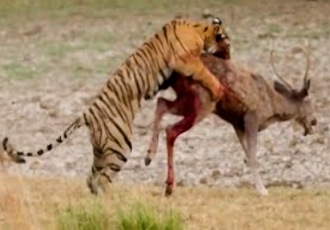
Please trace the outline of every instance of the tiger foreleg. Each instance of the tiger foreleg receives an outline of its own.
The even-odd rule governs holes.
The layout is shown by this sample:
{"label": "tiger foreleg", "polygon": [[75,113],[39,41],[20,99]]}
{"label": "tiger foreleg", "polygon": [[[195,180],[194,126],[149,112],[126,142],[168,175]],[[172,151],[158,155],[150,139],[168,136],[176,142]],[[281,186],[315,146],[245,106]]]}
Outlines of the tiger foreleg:
{"label": "tiger foreleg", "polygon": [[200,58],[190,54],[182,56],[177,56],[173,58],[171,62],[173,70],[181,74],[185,77],[191,77],[195,81],[201,84],[210,94],[212,101],[217,101],[221,98],[224,93],[224,88],[219,81],[208,69],[202,62]]}

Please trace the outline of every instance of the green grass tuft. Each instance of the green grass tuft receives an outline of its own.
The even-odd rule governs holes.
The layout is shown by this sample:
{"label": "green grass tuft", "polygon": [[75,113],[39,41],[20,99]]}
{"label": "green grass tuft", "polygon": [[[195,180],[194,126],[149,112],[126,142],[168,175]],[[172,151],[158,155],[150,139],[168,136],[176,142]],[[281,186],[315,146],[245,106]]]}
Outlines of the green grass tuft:
{"label": "green grass tuft", "polygon": [[97,202],[94,202],[90,204],[78,205],[71,205],[65,210],[57,210],[56,217],[56,225],[58,230],[94,230],[98,229],[102,230],[105,229],[109,229],[109,223],[108,219],[107,212],[103,205]]}
{"label": "green grass tuft", "polygon": [[23,63],[13,62],[11,63],[6,65],[2,67],[6,73],[9,77],[9,78],[17,80],[27,80],[33,78],[36,74],[36,70],[25,64]]}
{"label": "green grass tuft", "polygon": [[123,207],[118,208],[117,213],[116,230],[132,230],[130,229],[138,230],[179,230],[184,229],[184,223],[183,219],[179,213],[171,209],[171,208],[164,211],[159,212],[155,207],[151,206],[144,205],[140,203],[135,203],[135,204],[127,206],[123,208]]}

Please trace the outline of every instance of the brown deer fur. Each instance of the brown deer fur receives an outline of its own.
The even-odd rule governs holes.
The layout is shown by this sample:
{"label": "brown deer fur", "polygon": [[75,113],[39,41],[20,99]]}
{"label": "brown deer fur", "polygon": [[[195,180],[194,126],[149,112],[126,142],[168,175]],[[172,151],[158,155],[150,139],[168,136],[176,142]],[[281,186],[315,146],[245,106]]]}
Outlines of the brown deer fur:
{"label": "brown deer fur", "polygon": [[312,126],[316,125],[316,120],[312,106],[308,98],[308,94],[310,82],[307,78],[309,64],[309,60],[306,52],[303,50],[306,55],[308,62],[303,86],[301,90],[294,89],[278,75],[282,82],[275,81],[273,86],[268,84],[262,76],[249,70],[239,67],[229,60],[225,60],[209,55],[203,55],[202,59],[205,64],[218,79],[225,88],[225,92],[220,101],[216,103],[211,101],[208,92],[200,85],[180,76],[176,73],[169,84],[177,94],[176,98],[173,102],[161,97],[157,101],[156,117],[155,115],[152,138],[145,161],[146,165],[149,165],[157,150],[159,129],[159,125],[162,118],[166,113],[183,116],[182,120],[166,128],[167,140],[168,164],[168,174],[166,182],[166,195],[170,195],[173,189],[174,179],[173,156],[173,149],[174,143],[177,137],[188,130],[205,117],[211,112],[232,124],[246,155],[246,163],[250,167],[255,178],[255,184],[257,191],[260,195],[265,195],[269,193],[264,186],[257,170],[258,163],[256,158],[257,146],[257,132],[266,128],[272,123],[286,121],[294,119],[305,129],[305,135],[312,133]]}

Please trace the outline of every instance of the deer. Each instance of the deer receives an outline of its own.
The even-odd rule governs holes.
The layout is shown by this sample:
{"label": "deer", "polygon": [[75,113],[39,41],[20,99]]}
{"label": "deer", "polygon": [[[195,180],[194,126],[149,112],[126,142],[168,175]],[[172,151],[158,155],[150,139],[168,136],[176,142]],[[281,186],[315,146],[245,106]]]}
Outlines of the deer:
{"label": "deer", "polygon": [[270,54],[270,64],[278,80],[273,81],[273,85],[267,82],[263,76],[248,69],[237,65],[229,58],[220,58],[215,56],[203,54],[201,58],[203,62],[207,67],[218,79],[225,88],[223,97],[217,102],[212,102],[210,96],[203,87],[189,79],[185,79],[175,72],[167,86],[172,88],[176,94],[176,99],[172,101],[160,96],[157,101],[155,116],[152,129],[152,135],[150,143],[145,159],[145,166],[149,165],[157,152],[158,140],[160,125],[163,116],[167,113],[184,117],[176,123],[166,127],[167,163],[167,174],[165,195],[169,196],[173,193],[174,177],[173,154],[175,140],[182,134],[190,129],[205,118],[208,114],[212,113],[232,125],[240,143],[245,153],[245,162],[250,169],[254,179],[254,184],[257,192],[261,197],[269,194],[258,172],[259,164],[256,157],[257,149],[257,133],[269,127],[272,123],[294,120],[304,129],[304,135],[312,134],[313,130],[313,126],[317,126],[317,120],[314,114],[313,106],[308,96],[311,81],[308,77],[310,62],[309,54],[303,47],[299,47],[297,52],[302,52],[306,60],[306,67],[303,79],[303,86],[299,89],[293,88],[279,73],[275,68],[274,59],[274,49]]}

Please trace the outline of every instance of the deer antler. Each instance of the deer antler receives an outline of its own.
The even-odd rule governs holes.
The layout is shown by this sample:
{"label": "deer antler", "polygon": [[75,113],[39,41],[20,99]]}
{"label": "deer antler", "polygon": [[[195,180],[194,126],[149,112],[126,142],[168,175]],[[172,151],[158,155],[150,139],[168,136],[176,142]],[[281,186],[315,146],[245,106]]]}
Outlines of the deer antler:
{"label": "deer antler", "polygon": [[285,80],[283,79],[285,78],[281,78],[283,77],[279,74],[274,65],[274,50],[271,50],[270,57],[270,63],[274,72],[276,75],[288,89],[293,90],[292,86]]}
{"label": "deer antler", "polygon": [[306,86],[308,79],[307,81],[308,75],[308,74],[310,66],[310,44],[308,41],[308,49],[306,50],[307,49],[301,46],[297,47],[292,51],[295,53],[302,52],[306,59],[306,67],[304,75],[303,82],[304,86]]}

